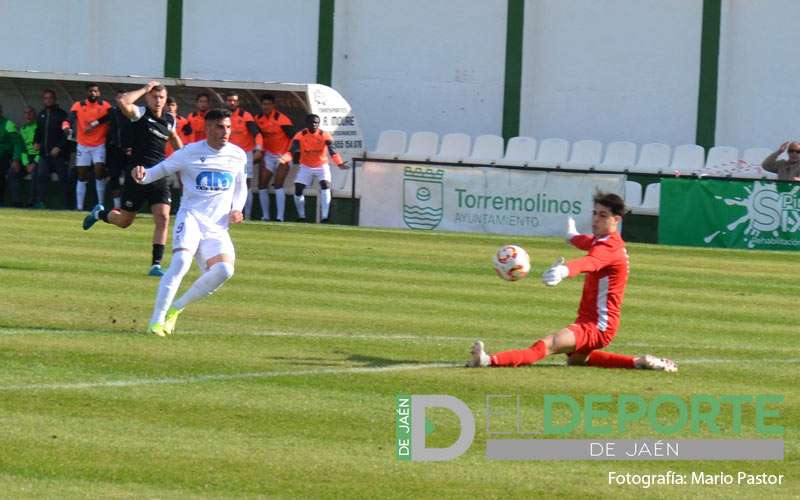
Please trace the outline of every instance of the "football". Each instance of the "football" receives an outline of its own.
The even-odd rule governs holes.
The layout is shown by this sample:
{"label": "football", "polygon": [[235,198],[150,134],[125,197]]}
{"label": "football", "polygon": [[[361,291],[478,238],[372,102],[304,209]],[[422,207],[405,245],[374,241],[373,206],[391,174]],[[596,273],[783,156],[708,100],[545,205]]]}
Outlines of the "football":
{"label": "football", "polygon": [[500,248],[493,257],[493,266],[498,276],[507,281],[517,281],[522,279],[527,276],[530,270],[530,259],[528,253],[522,248],[516,245],[507,245]]}

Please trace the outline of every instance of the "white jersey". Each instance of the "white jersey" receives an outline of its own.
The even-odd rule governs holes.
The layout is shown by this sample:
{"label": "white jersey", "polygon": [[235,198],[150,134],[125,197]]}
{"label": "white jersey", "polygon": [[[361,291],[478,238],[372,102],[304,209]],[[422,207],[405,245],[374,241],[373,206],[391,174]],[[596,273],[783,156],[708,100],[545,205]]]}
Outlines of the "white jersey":
{"label": "white jersey", "polygon": [[245,151],[230,142],[217,151],[204,140],[189,144],[173,153],[169,158],[146,170],[145,176],[141,183],[146,184],[176,173],[184,186],[179,211],[191,215],[207,230],[227,230],[229,223],[229,215],[232,210],[242,211],[247,195],[245,167],[247,160]]}

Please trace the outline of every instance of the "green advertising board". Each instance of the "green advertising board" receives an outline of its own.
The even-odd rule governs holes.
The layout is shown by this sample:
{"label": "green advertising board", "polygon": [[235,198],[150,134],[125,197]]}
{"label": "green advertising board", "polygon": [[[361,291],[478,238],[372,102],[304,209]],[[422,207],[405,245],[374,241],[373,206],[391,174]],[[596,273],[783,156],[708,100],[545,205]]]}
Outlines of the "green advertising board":
{"label": "green advertising board", "polygon": [[747,181],[702,180],[692,179],[662,179],[658,237],[659,243],[694,246],[788,250],[800,249],[800,185],[759,180]]}

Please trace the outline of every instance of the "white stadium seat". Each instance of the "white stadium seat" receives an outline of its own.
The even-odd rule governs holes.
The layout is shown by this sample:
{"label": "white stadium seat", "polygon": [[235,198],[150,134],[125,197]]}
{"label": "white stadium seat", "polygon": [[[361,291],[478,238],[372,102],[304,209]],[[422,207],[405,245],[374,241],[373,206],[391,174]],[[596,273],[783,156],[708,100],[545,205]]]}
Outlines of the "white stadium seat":
{"label": "white stadium seat", "polygon": [[632,171],[639,173],[645,173],[656,174],[664,172],[668,170],[670,164],[671,154],[671,146],[661,143],[649,143],[642,146],[639,159]]}
{"label": "white stadium seat", "polygon": [[742,155],[742,160],[746,162],[751,165],[761,166],[764,159],[774,151],[768,148],[758,147],[751,148],[745,149]]}
{"label": "white stadium seat", "polygon": [[640,206],[634,208],[633,213],[643,215],[648,215],[659,216],[660,197],[660,182],[650,184],[646,186],[642,202]]}
{"label": "white stadium seat", "polygon": [[534,161],[537,149],[537,139],[523,136],[518,136],[510,139],[507,145],[504,157],[496,163],[507,165],[517,165],[524,166]]}
{"label": "white stadium seat", "polygon": [[588,169],[596,167],[601,161],[602,149],[602,144],[600,141],[587,139],[576,141],[572,146],[572,150],[566,166],[567,168],[584,169]]}
{"label": "white stadium seat", "polygon": [[449,133],[443,136],[439,153],[433,159],[444,162],[459,162],[463,161],[469,157],[471,146],[471,137],[463,133]]}
{"label": "white stadium seat", "polygon": [[408,150],[400,156],[401,159],[421,161],[425,161],[436,155],[439,142],[439,137],[437,133],[428,131],[418,131],[411,135],[409,142]]}
{"label": "white stadium seat", "polygon": [[392,159],[396,158],[406,150],[407,136],[406,132],[401,130],[385,130],[380,133],[376,149],[367,153],[369,158]]}
{"label": "white stadium seat", "polygon": [[531,166],[549,168],[560,166],[566,163],[569,153],[569,142],[564,139],[558,138],[547,138],[540,142],[537,154],[536,160],[530,163]]}
{"label": "white stadium seat", "polygon": [[640,183],[634,181],[626,180],[625,183],[625,203],[628,208],[631,208],[640,206],[642,201],[642,188]]}
{"label": "white stadium seat", "polygon": [[703,147],[695,144],[686,144],[675,147],[674,155],[669,169],[671,173],[686,175],[690,175],[702,170],[705,164],[705,151]]}
{"label": "white stadium seat", "polygon": [[623,172],[629,170],[634,166],[636,160],[637,144],[627,141],[617,141],[608,144],[605,156],[599,168],[600,170],[604,170],[618,172]]}
{"label": "white stadium seat", "polygon": [[470,162],[479,163],[488,163],[495,162],[503,158],[504,146],[504,142],[502,137],[495,135],[480,135],[475,140],[473,147],[472,153],[469,158]]}
{"label": "white stadium seat", "polygon": [[722,146],[714,146],[709,150],[707,159],[705,164],[706,168],[713,168],[722,166],[735,164],[738,160],[739,156],[738,149],[734,147]]}

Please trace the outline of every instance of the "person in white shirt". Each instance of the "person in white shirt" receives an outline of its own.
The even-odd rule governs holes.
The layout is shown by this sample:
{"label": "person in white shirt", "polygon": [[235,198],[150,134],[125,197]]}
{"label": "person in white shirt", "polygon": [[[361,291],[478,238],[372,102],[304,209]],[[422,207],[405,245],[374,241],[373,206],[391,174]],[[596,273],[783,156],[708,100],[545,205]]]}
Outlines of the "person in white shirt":
{"label": "person in white shirt", "polygon": [[[246,154],[241,148],[229,142],[231,130],[230,112],[222,109],[208,111],[205,118],[206,140],[192,143],[177,151],[167,159],[148,169],[137,165],[132,171],[132,177],[137,183],[146,184],[176,173],[183,184],[183,194],[173,230],[173,256],[169,268],[160,281],[152,317],[147,332],[162,337],[173,333],[178,316],[187,305],[214,292],[233,275],[235,255],[233,244],[228,232],[229,224],[243,222],[243,209],[247,195],[245,166],[247,161]],[[192,257],[195,257],[203,273],[181,297],[173,301],[182,279],[191,267]]]}

